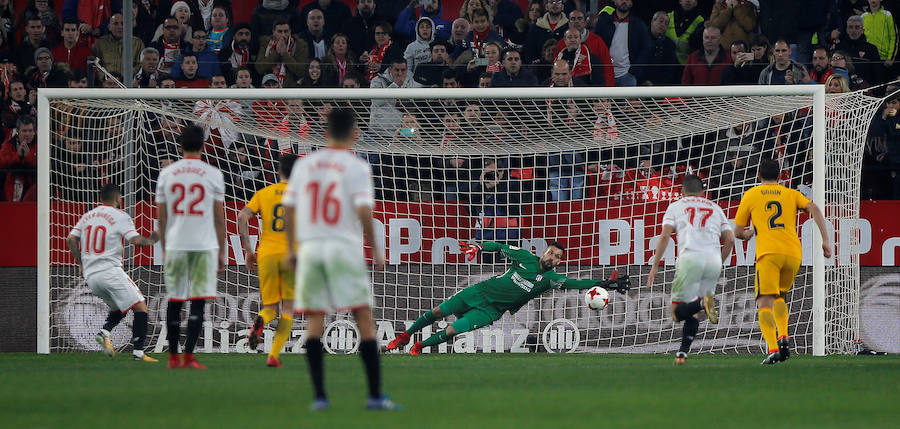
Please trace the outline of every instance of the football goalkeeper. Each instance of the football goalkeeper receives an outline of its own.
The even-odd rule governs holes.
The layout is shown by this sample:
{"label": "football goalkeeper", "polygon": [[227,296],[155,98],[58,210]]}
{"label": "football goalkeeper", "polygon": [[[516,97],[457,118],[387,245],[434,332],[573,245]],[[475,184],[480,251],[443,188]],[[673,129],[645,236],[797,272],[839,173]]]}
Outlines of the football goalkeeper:
{"label": "football goalkeeper", "polygon": [[627,275],[619,278],[613,273],[609,280],[570,279],[554,271],[564,255],[564,246],[557,242],[552,242],[540,258],[523,249],[495,242],[485,242],[480,245],[460,241],[460,247],[470,261],[481,251],[500,252],[514,263],[505,273],[467,287],[431,310],[424,313],[405,331],[388,344],[387,350],[397,349],[409,343],[412,334],[448,315],[453,314],[459,318],[445,329],[422,341],[416,342],[410,350],[411,355],[419,355],[423,348],[443,343],[456,335],[489,325],[500,318],[506,310],[513,314],[530,300],[551,289],[585,289],[598,286],[624,294],[630,289],[630,283]]}

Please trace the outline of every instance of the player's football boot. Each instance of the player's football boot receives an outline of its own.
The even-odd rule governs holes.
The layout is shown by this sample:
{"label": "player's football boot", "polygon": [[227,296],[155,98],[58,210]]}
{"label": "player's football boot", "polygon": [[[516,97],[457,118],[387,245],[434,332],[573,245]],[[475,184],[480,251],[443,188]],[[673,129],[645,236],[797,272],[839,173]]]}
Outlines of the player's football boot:
{"label": "player's football boot", "polygon": [[112,344],[111,340],[109,336],[100,332],[96,334],[95,338],[97,342],[101,347],[103,353],[107,356],[111,358],[115,357],[115,350]]}
{"label": "player's football boot", "polygon": [[262,338],[264,325],[262,317],[258,316],[255,321],[250,331],[248,338],[248,343],[251,349],[252,350],[256,350]]}
{"label": "player's football boot", "polygon": [[145,354],[141,354],[140,356],[136,355],[132,355],[132,360],[135,361],[147,362],[149,363],[158,362],[158,360],[151,357]]}
{"label": "player's football boot", "polygon": [[782,361],[786,361],[790,356],[790,344],[788,336],[782,336],[777,342],[780,356]]}
{"label": "player's football boot", "polygon": [[406,345],[410,342],[411,335],[404,331],[399,334],[396,338],[389,343],[386,347],[387,350],[394,350]]}
{"label": "player's football boot", "polygon": [[423,349],[422,343],[421,341],[417,341],[410,350],[410,355],[420,355],[422,352],[422,347]]}
{"label": "player's football boot", "polygon": [[381,398],[369,398],[366,404],[366,408],[370,410],[382,410],[393,411],[400,410],[403,408],[398,404],[389,399],[390,398],[383,394]]}
{"label": "player's football boot", "polygon": [[703,306],[708,318],[709,322],[713,324],[717,324],[719,319],[717,310],[717,306],[716,301],[713,295],[707,295],[703,297],[702,302]]}
{"label": "player's football boot", "polygon": [[678,366],[686,364],[687,354],[679,351],[677,353],[673,363],[673,365]]}
{"label": "player's football boot", "polygon": [[192,353],[185,353],[184,356],[181,368],[186,369],[196,369],[203,370],[208,368],[197,361]]}
{"label": "player's football boot", "polygon": [[168,368],[171,369],[179,369],[182,367],[181,364],[181,356],[178,354],[170,354],[168,360]]}
{"label": "player's football boot", "polygon": [[783,361],[782,357],[779,351],[770,352],[766,357],[761,363],[761,365],[773,365],[779,362]]}
{"label": "player's football boot", "polygon": [[310,406],[310,410],[315,411],[321,411],[329,408],[330,406],[329,401],[325,398],[316,398]]}
{"label": "player's football boot", "polygon": [[266,365],[269,367],[276,367],[280,368],[282,366],[280,360],[270,355],[267,359]]}

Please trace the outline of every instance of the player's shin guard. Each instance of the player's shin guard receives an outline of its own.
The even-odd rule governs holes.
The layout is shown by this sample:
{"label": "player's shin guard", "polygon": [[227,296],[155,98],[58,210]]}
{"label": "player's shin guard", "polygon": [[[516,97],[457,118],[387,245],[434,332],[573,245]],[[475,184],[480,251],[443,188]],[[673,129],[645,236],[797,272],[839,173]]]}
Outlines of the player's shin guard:
{"label": "player's shin guard", "polygon": [[193,353],[201,332],[205,306],[205,300],[193,300],[191,302],[187,330],[187,336],[185,346],[185,353]]}
{"label": "player's shin guard", "polygon": [[759,323],[762,334],[767,346],[768,353],[771,353],[778,350],[778,347],[776,339],[776,327],[775,318],[773,314],[773,310],[769,308],[760,308],[758,311]]}
{"label": "player's shin guard", "polygon": [[118,310],[114,310],[109,312],[105,322],[102,328],[107,331],[112,331],[125,316],[125,314]]}
{"label": "player's shin guard", "polygon": [[684,320],[683,333],[681,345],[679,351],[687,354],[690,350],[691,345],[698,331],[699,321],[693,317],[689,317]]}
{"label": "player's shin guard", "polygon": [[422,347],[428,347],[436,345],[445,342],[449,340],[449,336],[447,335],[446,330],[441,330],[423,341],[422,342]]}
{"label": "player's shin guard", "polygon": [[362,340],[359,347],[361,357],[364,365],[368,382],[370,398],[381,398],[380,381],[380,366],[377,341],[374,339]]}
{"label": "player's shin guard", "polygon": [[293,322],[292,314],[282,314],[279,319],[276,329],[271,351],[270,351],[269,355],[277,359],[280,357],[280,352],[290,335]]}
{"label": "player's shin guard", "polygon": [[169,348],[169,353],[175,355],[179,353],[179,344],[181,332],[180,323],[181,311],[184,303],[180,301],[169,301],[167,307],[167,319],[166,323],[167,329],[167,337]]}
{"label": "player's shin guard", "polygon": [[689,319],[693,319],[693,315],[701,311],[702,307],[702,302],[699,300],[688,303],[682,303],[677,306],[674,311],[675,315],[678,319],[678,321],[685,321]]}
{"label": "player's shin guard", "polygon": [[143,351],[143,350],[148,328],[148,312],[138,312],[134,312],[133,337],[132,342],[134,351]]}
{"label": "player's shin guard", "polygon": [[326,398],[324,386],[324,374],[323,370],[324,364],[324,354],[323,345],[320,338],[309,338],[306,343],[307,354],[306,353],[311,379],[313,383],[315,395],[316,399],[321,399]]}
{"label": "player's shin guard", "polygon": [[407,333],[411,334],[417,332],[423,328],[429,326],[435,322],[436,318],[433,313],[432,310],[428,310],[419,317],[406,331]]}
{"label": "player's shin guard", "polygon": [[784,299],[782,298],[778,298],[774,300],[773,309],[773,313],[777,330],[777,338],[779,339],[788,336],[788,329],[789,311]]}

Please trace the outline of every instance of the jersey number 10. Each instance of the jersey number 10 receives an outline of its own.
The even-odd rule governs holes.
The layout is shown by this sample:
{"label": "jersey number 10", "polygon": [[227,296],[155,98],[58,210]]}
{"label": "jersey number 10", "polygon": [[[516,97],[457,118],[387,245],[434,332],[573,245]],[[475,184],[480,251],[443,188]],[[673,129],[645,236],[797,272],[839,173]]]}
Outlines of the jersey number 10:
{"label": "jersey number 10", "polygon": [[105,250],[105,243],[107,230],[105,226],[101,225],[95,227],[91,225],[86,227],[83,247],[83,251],[86,253],[102,254]]}

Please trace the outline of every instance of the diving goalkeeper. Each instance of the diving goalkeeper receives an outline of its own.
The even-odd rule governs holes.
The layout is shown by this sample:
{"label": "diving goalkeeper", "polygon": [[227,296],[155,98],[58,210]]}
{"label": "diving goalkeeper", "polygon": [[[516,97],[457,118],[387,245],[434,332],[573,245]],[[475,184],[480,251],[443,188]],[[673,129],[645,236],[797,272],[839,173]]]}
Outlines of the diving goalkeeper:
{"label": "diving goalkeeper", "polygon": [[585,289],[598,286],[624,294],[631,288],[628,276],[617,278],[615,272],[608,280],[570,279],[553,270],[560,263],[564,253],[563,244],[552,242],[540,258],[523,249],[495,242],[485,242],[480,245],[460,241],[460,248],[470,261],[481,251],[500,252],[514,264],[504,273],[465,288],[430,311],[424,313],[405,331],[387,345],[389,351],[409,344],[412,334],[450,314],[456,315],[458,319],[445,329],[422,341],[416,342],[410,350],[411,355],[419,355],[423,348],[436,345],[447,341],[456,335],[490,325],[508,311],[513,314],[530,300],[551,289]]}

